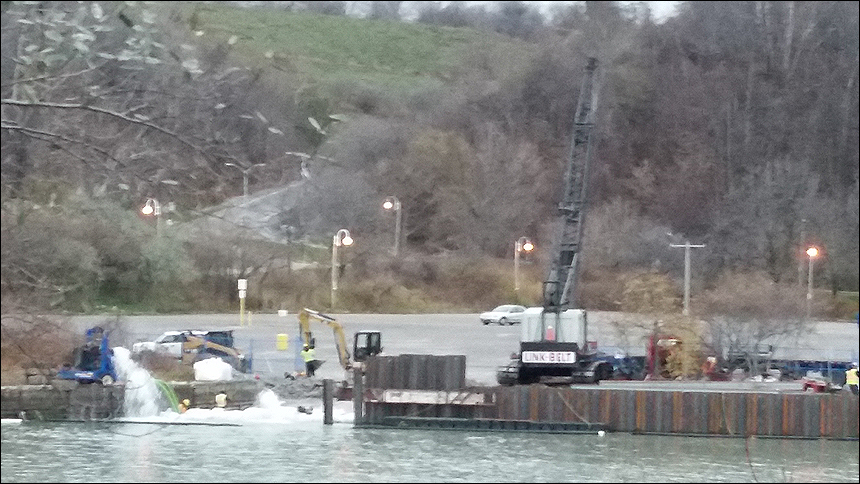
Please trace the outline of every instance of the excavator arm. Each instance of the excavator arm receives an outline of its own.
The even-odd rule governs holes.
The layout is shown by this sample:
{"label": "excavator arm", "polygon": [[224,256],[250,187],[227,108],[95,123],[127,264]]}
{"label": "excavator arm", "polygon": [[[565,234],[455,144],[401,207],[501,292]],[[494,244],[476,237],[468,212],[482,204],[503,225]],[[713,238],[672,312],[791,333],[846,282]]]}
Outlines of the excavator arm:
{"label": "excavator arm", "polygon": [[304,344],[311,344],[312,333],[310,329],[310,321],[312,320],[324,323],[332,328],[337,348],[340,365],[346,370],[352,369],[352,365],[344,332],[342,326],[332,317],[304,307],[298,314],[299,324],[301,336]]}
{"label": "excavator arm", "polygon": [[188,334],[185,341],[182,344],[182,362],[186,364],[193,364],[200,357],[200,353],[208,353],[222,358],[226,358],[228,363],[241,372],[246,372],[250,370],[250,360],[237,348],[218,343],[214,341],[210,341],[208,337],[204,337]]}

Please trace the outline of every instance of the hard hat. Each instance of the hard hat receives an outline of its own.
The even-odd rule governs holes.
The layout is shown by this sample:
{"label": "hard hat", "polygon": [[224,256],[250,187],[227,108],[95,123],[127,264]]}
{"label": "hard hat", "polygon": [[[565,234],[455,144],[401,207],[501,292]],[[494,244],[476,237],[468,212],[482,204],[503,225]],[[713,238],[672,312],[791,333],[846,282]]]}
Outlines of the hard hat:
{"label": "hard hat", "polygon": [[189,406],[190,406],[190,400],[188,399],[184,399],[182,402],[186,407]]}

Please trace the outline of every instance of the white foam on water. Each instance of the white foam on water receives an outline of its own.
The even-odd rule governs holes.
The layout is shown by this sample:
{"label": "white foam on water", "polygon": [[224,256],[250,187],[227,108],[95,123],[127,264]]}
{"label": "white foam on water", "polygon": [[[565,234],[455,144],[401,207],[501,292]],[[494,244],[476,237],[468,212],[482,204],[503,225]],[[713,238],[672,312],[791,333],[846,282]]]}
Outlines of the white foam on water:
{"label": "white foam on water", "polygon": [[[263,423],[284,424],[315,423],[322,423],[324,412],[322,401],[313,402],[306,401],[284,402],[271,389],[264,389],[257,395],[257,400],[253,406],[242,410],[236,410],[221,408],[204,409],[200,408],[191,408],[181,415],[176,414],[179,421],[194,422],[211,422],[241,424]],[[333,423],[353,423],[354,417],[352,402],[334,402],[332,410],[332,417]]]}
{"label": "white foam on water", "polygon": [[[131,358],[128,348],[116,347],[114,351],[114,362],[119,379],[125,383],[125,391],[123,408],[124,420],[140,422],[165,423],[178,422],[202,422],[240,424],[249,423],[271,423],[294,424],[307,422],[312,423],[322,423],[324,411],[321,400],[306,399],[301,401],[284,402],[272,389],[264,389],[259,393],[253,406],[242,410],[219,408],[206,409],[193,407],[181,414],[173,411],[149,371],[141,367]],[[354,423],[354,413],[351,401],[334,401],[332,411],[332,423]]]}

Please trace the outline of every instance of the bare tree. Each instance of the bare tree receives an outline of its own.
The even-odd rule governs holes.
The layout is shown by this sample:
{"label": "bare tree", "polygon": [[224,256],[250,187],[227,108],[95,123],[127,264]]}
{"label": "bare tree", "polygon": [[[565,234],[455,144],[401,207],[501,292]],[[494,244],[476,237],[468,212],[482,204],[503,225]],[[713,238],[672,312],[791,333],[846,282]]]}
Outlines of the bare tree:
{"label": "bare tree", "polygon": [[697,306],[702,308],[700,314],[707,317],[707,341],[713,353],[723,358],[729,354],[746,354],[751,371],[757,373],[762,369],[759,351],[764,345],[794,344],[794,340],[809,332],[811,328],[804,315],[803,305],[805,301],[803,291],[792,284],[777,284],[761,270],[742,273],[728,273],[721,276],[716,286],[697,299]]}

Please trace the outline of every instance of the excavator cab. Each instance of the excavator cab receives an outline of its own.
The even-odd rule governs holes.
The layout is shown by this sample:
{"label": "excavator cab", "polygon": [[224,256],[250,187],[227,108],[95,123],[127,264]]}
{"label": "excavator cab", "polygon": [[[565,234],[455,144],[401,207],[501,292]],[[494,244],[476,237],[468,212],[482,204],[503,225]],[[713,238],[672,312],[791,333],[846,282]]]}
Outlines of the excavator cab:
{"label": "excavator cab", "polygon": [[382,353],[381,338],[381,331],[375,331],[364,330],[354,333],[353,358],[355,362],[363,362],[370,356],[376,355]]}

